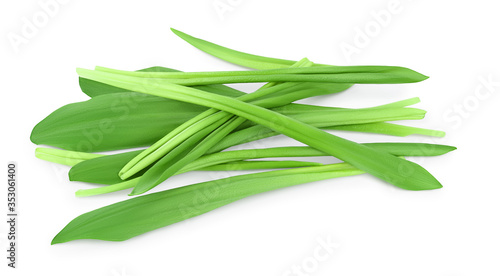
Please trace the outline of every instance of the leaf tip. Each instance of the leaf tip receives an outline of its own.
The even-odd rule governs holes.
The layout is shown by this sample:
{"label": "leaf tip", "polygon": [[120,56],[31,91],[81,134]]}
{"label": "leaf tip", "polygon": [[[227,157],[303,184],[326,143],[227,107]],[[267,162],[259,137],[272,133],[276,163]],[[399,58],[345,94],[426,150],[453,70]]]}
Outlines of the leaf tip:
{"label": "leaf tip", "polygon": [[[155,187],[148,184],[146,183],[148,182],[142,182],[142,185],[140,180],[139,182],[128,195],[130,196],[134,196],[143,194]],[[143,180],[142,178],[141,180]]]}
{"label": "leaf tip", "polygon": [[414,72],[412,77],[410,77],[413,82],[420,82],[428,79],[429,77],[429,76],[422,74],[416,71],[411,70]]}
{"label": "leaf tip", "polygon": [[[423,181],[423,185],[415,187],[414,191],[415,190],[430,190],[439,189],[443,187],[443,186],[435,177],[430,174],[429,173],[429,177],[427,179]],[[412,190],[411,188],[410,190]]]}
{"label": "leaf tip", "polygon": [[68,179],[71,181],[79,181],[77,180],[78,178],[78,173],[77,169],[73,169],[77,166],[76,165],[72,167],[71,167],[69,171],[68,172]]}
{"label": "leaf tip", "polygon": [[182,35],[186,35],[186,34],[176,29],[171,27],[170,30],[176,35],[180,37],[184,36]]}
{"label": "leaf tip", "polygon": [[130,196],[134,196],[142,194],[143,192],[138,191],[137,186],[127,195]]}
{"label": "leaf tip", "polygon": [[61,238],[61,234],[64,230],[64,229],[61,231],[52,239],[51,244],[52,245],[58,244],[66,242],[66,241]]}

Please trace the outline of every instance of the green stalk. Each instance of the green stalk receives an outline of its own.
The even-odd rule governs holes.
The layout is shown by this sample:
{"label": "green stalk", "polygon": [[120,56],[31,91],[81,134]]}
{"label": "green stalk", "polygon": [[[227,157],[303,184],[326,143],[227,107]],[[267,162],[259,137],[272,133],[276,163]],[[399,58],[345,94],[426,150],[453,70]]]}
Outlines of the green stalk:
{"label": "green stalk", "polygon": [[[130,177],[153,163],[183,142],[188,137],[202,129],[209,129],[213,131],[231,118],[233,114],[222,112],[216,109],[209,109],[188,121],[172,131],[127,163],[119,173],[119,175],[122,179],[126,179]],[[253,93],[243,95],[237,98],[242,101],[250,101],[270,95],[282,90],[299,86],[291,82],[278,85],[267,85]],[[308,59],[303,59],[294,65],[296,66],[308,66],[312,64]],[[266,106],[268,105],[273,106],[274,104],[269,101],[261,101],[261,105]],[[233,125],[237,126],[245,120],[240,120]]]}
{"label": "green stalk", "polygon": [[436,130],[413,127],[383,122],[378,123],[356,124],[349,125],[345,125],[333,126],[322,127],[322,129],[331,130],[355,131],[358,132],[373,133],[390,135],[402,137],[412,135],[420,135],[436,137],[444,137],[446,132]]}
{"label": "green stalk", "polygon": [[[293,168],[302,167],[317,166],[324,165],[316,162],[298,161],[237,161],[235,162],[231,162],[199,168],[198,171],[226,171],[257,170],[274,169]],[[100,195],[130,189],[135,187],[141,179],[141,177],[136,178],[119,183],[96,188],[86,189],[82,189],[75,192],[76,197],[84,197]],[[181,172],[175,173],[180,175]]]}
{"label": "green stalk", "polygon": [[[174,175],[186,165],[201,156],[215,144],[228,134],[245,120],[244,118],[234,116],[224,124],[213,132],[201,142],[192,148],[195,143],[184,142],[182,145],[186,145],[187,149],[180,155],[176,156],[172,154],[167,154],[144,173],[136,187],[142,187],[146,186],[151,188],[157,185],[167,178]],[[209,141],[213,141],[213,143],[203,143],[208,140]],[[135,187],[131,194],[135,194]]]}
{"label": "green stalk", "polygon": [[[188,152],[179,159],[175,159],[175,156],[168,154],[163,157],[146,172],[137,186],[146,185],[151,185],[156,186],[175,174],[179,170],[204,154],[209,150],[218,144],[234,129],[246,120],[245,118],[238,117],[231,125],[219,127],[214,133],[218,135],[209,136],[202,141],[195,147],[188,148]],[[335,118],[335,114],[330,114],[323,112],[320,114],[316,113],[310,113],[300,114],[303,116],[296,115],[296,118],[302,121],[309,119],[318,122],[318,126],[324,126],[321,122],[321,117],[326,121],[330,121]],[[382,113],[386,116],[395,116],[391,114],[392,109],[386,110],[376,109],[371,113]],[[150,165],[145,163],[143,167],[137,166],[132,175]],[[420,110],[407,109],[411,112],[420,111]],[[262,129],[258,129],[255,133],[261,133]],[[270,129],[263,127],[263,132]],[[416,118],[416,119],[420,119],[424,116],[423,115]],[[364,120],[373,120],[373,118],[368,118]],[[404,116],[408,117],[407,113],[400,116]],[[400,108],[396,111],[401,112]],[[388,117],[384,117],[384,120]]]}
{"label": "green stalk", "polygon": [[[445,134],[441,131],[399,125],[390,123],[381,122],[379,123],[369,123],[346,125],[335,125],[320,127],[320,129],[329,130],[351,131],[389,135],[402,137],[416,134],[437,137],[443,137]],[[207,152],[209,154],[221,151],[234,146],[274,136],[281,134],[280,133],[259,125],[257,125],[232,133],[227,136]],[[314,126],[315,122],[310,124]]]}
{"label": "green stalk", "polygon": [[[304,113],[300,114],[296,114],[291,117],[309,125],[328,130],[339,130],[365,132],[402,136],[407,136],[413,134],[417,134],[430,136],[443,137],[445,132],[385,123],[385,121],[389,121],[419,119],[423,118],[425,111],[414,109],[404,108],[402,109],[391,109],[385,110],[381,109],[371,110],[366,110],[358,113],[359,110],[340,109],[336,111],[323,114],[310,114]],[[280,133],[261,125],[254,125],[234,132],[228,135],[208,151],[208,153],[214,153],[230,147],[274,136],[281,134]]]}
{"label": "green stalk", "polygon": [[[144,174],[136,187],[142,187],[146,186],[153,187],[159,184],[170,177],[175,175],[184,167],[200,157],[219,142],[231,132],[247,120],[226,112],[220,111],[219,113],[227,114],[226,118],[221,120],[215,124],[218,128],[210,135],[198,143],[195,147],[193,142],[188,149],[178,158],[170,152],[163,157]],[[257,105],[264,107],[273,107],[284,104],[289,104],[294,97],[290,97],[290,93],[286,93],[286,89],[282,89],[279,87],[290,86],[290,83],[268,83],[260,89],[253,93],[245,95],[238,99],[246,101],[259,99]],[[290,67],[308,67],[313,63],[304,58]],[[264,91],[270,88],[278,88],[278,93],[266,93]],[[288,101],[277,100],[285,97],[279,96],[279,92],[287,95]],[[315,94],[304,93],[308,90],[306,88],[303,92],[299,90],[299,94],[310,96]],[[266,99],[266,95],[271,97]],[[136,192],[132,190],[132,195]],[[225,124],[222,123],[227,120]]]}
{"label": "green stalk", "polygon": [[[150,148],[137,156],[122,169],[119,174],[122,179],[126,179],[130,177],[151,164],[156,161],[159,157],[164,155],[182,142],[190,133],[182,126],[179,130],[184,131],[184,136],[175,131],[171,133],[156,143]],[[169,177],[175,174],[175,168],[181,168],[204,153],[198,146],[198,151],[191,152],[182,159],[175,159],[175,156],[168,156],[163,157],[163,162],[160,162],[153,166],[142,180],[139,186],[148,185],[157,185]],[[211,121],[206,121],[190,132],[197,131],[201,128],[206,128],[207,124],[213,130],[231,117],[231,115],[227,115],[224,119],[215,118]],[[158,73],[136,72],[142,76],[167,76],[171,73]],[[379,67],[360,67],[356,69],[359,72],[378,70],[386,70]],[[206,140],[201,143],[208,143],[202,148],[209,149],[219,141],[215,140]],[[209,76],[213,76],[220,73],[212,73],[185,73],[192,76],[198,76],[202,75]],[[127,75],[133,75],[135,73],[112,70],[104,68],[97,68],[104,71],[112,71],[121,73]],[[221,74],[243,75],[249,73],[241,72],[223,72]],[[336,67],[337,72],[348,72],[345,68]],[[184,74],[179,74],[174,72],[171,76],[187,76]],[[291,73],[298,73],[297,68],[291,68]],[[254,95],[259,93],[253,93],[243,96],[244,100],[250,95]],[[246,119],[238,119],[241,124]],[[301,66],[300,61],[296,67]],[[274,72],[277,70],[271,70],[267,72]],[[321,72],[326,72],[324,67]],[[206,113],[201,115],[202,118]],[[235,126],[239,125],[236,122]],[[212,122],[217,121],[217,123]]]}
{"label": "green stalk", "polygon": [[64,165],[73,166],[84,161],[92,159],[99,157],[106,156],[102,154],[89,153],[74,151],[64,150],[49,148],[35,148],[35,157],[39,158],[39,159],[55,163]]}
{"label": "green stalk", "polygon": [[[211,166],[229,162],[252,159],[273,158],[302,157],[307,157],[330,156],[330,155],[322,151],[306,146],[291,146],[289,147],[281,147],[258,149],[237,150],[220,152],[206,155],[199,158],[183,168],[181,172],[196,170],[204,166]],[[365,143],[364,146],[374,149],[391,153],[392,155],[405,156],[435,156],[444,154],[456,149],[455,147],[443,145],[419,143]]]}
{"label": "green stalk", "polygon": [[289,160],[281,161],[237,161],[224,163],[200,168],[198,171],[229,171],[252,170],[260,170],[279,169],[294,168],[303,167],[318,166],[323,165],[322,163],[305,161],[299,161]]}
{"label": "green stalk", "polygon": [[[160,156],[164,155],[182,142],[188,134],[209,126],[212,130],[219,126],[224,121],[231,117],[225,117],[224,120],[214,117],[210,120],[205,121],[203,124],[195,126],[190,132],[185,132],[185,135],[179,135],[180,132],[187,131],[187,127],[191,127],[193,123],[200,118],[206,119],[204,118],[215,111],[214,110],[210,110],[185,124],[176,130],[170,133],[144,152],[137,156],[121,170],[119,175],[122,179],[126,179],[153,163]],[[197,73],[181,73],[175,72],[171,73],[145,72],[132,72],[120,71],[98,67],[96,68],[100,70],[118,72],[122,74],[133,75],[137,74],[143,76],[168,76],[168,74],[175,77],[179,76],[194,75],[200,75]],[[362,66],[360,67],[335,67],[336,72],[344,73],[349,71],[360,72],[383,71],[387,70],[390,71],[390,68],[377,66]],[[218,72],[214,73],[199,73],[203,75],[226,74],[241,75],[249,73],[247,72]],[[297,73],[300,68],[291,68],[286,72],[291,73]],[[243,96],[243,99],[247,100],[257,93],[254,93]],[[274,72],[277,70],[269,70],[266,72],[259,71],[260,74],[266,74],[270,72]],[[327,68],[322,68],[318,72],[316,67],[316,72],[325,73]],[[304,63],[304,59],[295,64],[297,67]],[[216,125],[215,122],[219,120],[220,120]],[[308,62],[310,66],[312,63]],[[257,96],[252,97],[256,98]]]}
{"label": "green stalk", "polygon": [[[355,131],[390,135],[397,136],[406,136],[415,134],[438,137],[442,137],[446,134],[441,131],[398,125],[384,122],[387,121],[421,119],[425,115],[425,111],[418,109],[405,109],[406,106],[419,103],[418,97],[374,107],[358,109],[337,108],[296,104],[292,104],[272,109],[293,118],[299,119],[303,122],[322,129],[333,130]],[[208,153],[213,153],[241,144],[278,135],[281,133],[260,125],[251,125],[230,134],[209,150]],[[391,115],[389,110],[400,110],[400,112],[396,112]],[[318,116],[318,112],[325,112],[322,116]],[[309,117],[310,112],[315,112],[315,114]],[[382,110],[388,111],[387,113]]]}

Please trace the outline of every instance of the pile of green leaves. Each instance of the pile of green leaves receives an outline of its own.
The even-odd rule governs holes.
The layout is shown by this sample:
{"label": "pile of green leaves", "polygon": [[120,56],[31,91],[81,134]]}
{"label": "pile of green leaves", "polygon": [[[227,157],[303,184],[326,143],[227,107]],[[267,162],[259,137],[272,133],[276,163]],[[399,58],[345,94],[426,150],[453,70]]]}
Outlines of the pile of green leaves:
{"label": "pile of green leaves", "polygon": [[[420,82],[428,77],[407,68],[391,66],[337,66],[316,64],[305,58],[298,61],[270,58],[240,52],[173,30],[174,33],[195,47],[216,57],[253,70],[206,72],[183,72],[163,67],[153,67],[133,72],[100,67],[94,70],[78,69],[81,90],[92,98],[87,101],[69,104],[58,109],[35,126],[31,135],[31,142],[57,148],[36,148],[36,156],[41,159],[70,166],[69,180],[100,184],[100,187],[77,191],[76,196],[85,197],[132,189],[130,195],[139,196],[86,213],[71,221],[53,240],[53,244],[79,239],[94,239],[121,241],[161,227],[199,215],[248,196],[271,190],[314,181],[368,173],[398,187],[409,190],[428,190],[443,187],[430,173],[417,164],[406,160],[404,156],[437,156],[456,149],[452,146],[418,143],[370,143],[360,144],[337,136],[324,130],[362,132],[397,136],[420,135],[443,137],[444,132],[395,124],[398,120],[418,120],[424,118],[426,111],[410,106],[419,102],[418,97],[374,107],[354,109],[293,103],[304,98],[343,92],[354,84],[384,84]],[[266,170],[166,190],[146,195],[141,195],[173,176],[195,170],[202,171],[225,170]],[[283,134],[306,145],[247,150],[227,150],[234,146],[273,136]],[[253,93],[245,93],[223,84],[267,82]],[[340,163],[326,164],[292,159],[316,156],[330,156],[340,159]],[[126,150],[119,153],[97,154],[114,150]],[[204,203],[197,199],[202,192]]]}

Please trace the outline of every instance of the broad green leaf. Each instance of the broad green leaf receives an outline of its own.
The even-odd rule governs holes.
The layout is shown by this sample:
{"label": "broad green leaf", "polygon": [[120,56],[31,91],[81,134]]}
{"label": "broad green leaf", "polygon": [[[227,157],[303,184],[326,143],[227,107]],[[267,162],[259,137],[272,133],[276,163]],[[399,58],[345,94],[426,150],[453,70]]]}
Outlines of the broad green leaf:
{"label": "broad green leaf", "polygon": [[[116,154],[102,156],[91,159],[75,164],[69,171],[69,179],[72,181],[77,181],[101,184],[113,184],[123,182],[123,181],[118,175],[119,170],[131,159],[141,152],[141,150],[127,152]],[[139,175],[143,174],[147,170],[143,170]]]}
{"label": "broad green leaf", "polygon": [[[305,183],[334,178],[361,174],[364,172],[344,163],[328,165],[321,165],[303,168],[274,171],[242,175],[190,185],[137,197],[97,209],[81,215],[74,219],[59,232],[52,241],[52,245],[81,239],[94,239],[110,241],[123,241],[150,231],[176,223],[208,212],[243,198],[264,192]],[[403,154],[408,149],[413,152],[420,152],[411,150],[416,144],[401,145],[396,143],[372,144],[380,149],[399,148]],[[431,153],[433,149],[438,149],[433,154],[443,153],[455,149],[452,147],[433,145],[424,150],[421,145],[417,145],[422,154]],[[317,155],[322,153],[310,148],[296,148],[297,151],[316,151]],[[290,150],[267,149],[270,156],[272,151],[293,152]]]}
{"label": "broad green leaf", "polygon": [[[364,173],[343,163],[342,164],[328,165],[278,171],[274,171],[233,177],[191,185],[138,197],[120,202],[80,215],[63,228],[52,240],[52,245],[80,239],[94,239],[112,241],[123,241],[142,234],[210,211],[222,206],[251,195],[285,187],[332,178],[359,174]],[[200,193],[204,194],[200,202],[200,198]]]}
{"label": "broad green leaf", "polygon": [[145,97],[138,93],[125,92],[100,95],[87,101],[69,104],[58,109],[37,124],[32,131],[30,139],[34,143],[39,145],[43,144],[70,150],[89,152],[97,152],[149,145],[187,120],[206,110],[206,107],[170,100],[166,101],[160,97],[150,96]]}
{"label": "broad green leaf", "polygon": [[[208,109],[201,106],[134,92],[86,79],[80,77],[80,83],[84,92],[93,98],[87,101],[69,104],[58,109],[52,113],[34,127],[30,138],[32,142],[39,145],[43,144],[58,147],[69,150],[74,150],[88,152],[95,152],[145,146],[149,146],[167,133],[191,118]],[[234,97],[246,94],[239,91],[223,85],[205,85],[197,88],[209,92]],[[152,72],[167,72],[178,71],[173,69],[160,67],[152,67],[139,71]]]}

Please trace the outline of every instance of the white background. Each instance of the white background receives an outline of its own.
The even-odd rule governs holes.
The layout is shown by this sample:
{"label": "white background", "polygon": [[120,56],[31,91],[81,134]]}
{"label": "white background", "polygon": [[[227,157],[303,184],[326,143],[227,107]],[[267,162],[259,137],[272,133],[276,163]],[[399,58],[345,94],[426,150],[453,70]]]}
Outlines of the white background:
{"label": "white background", "polygon": [[[1,118],[2,122],[1,165],[13,159],[19,166],[19,249],[18,270],[8,269],[4,257],[0,258],[1,275],[196,275],[288,275],[292,267],[305,265],[309,275],[459,276],[464,275],[500,275],[500,187],[498,179],[498,125],[500,97],[499,11],[497,1],[397,1],[392,5],[390,0],[342,1],[267,1],[260,0],[151,1],[68,1],[58,7],[32,37],[16,47],[8,38],[20,34],[23,26],[44,11],[39,1],[3,1],[0,8],[1,32]],[[92,198],[75,198],[73,192],[89,185],[67,181],[67,168],[36,159],[29,135],[33,126],[55,109],[67,103],[88,99],[79,89],[75,67],[91,68],[96,65],[132,70],[158,65],[187,71],[238,69],[193,48],[170,32],[169,27],[239,50],[262,55],[297,60],[305,56],[315,62],[342,65],[399,65],[414,69],[432,77],[422,83],[405,85],[359,85],[340,95],[311,99],[310,103],[351,107],[364,107],[417,96],[423,101],[417,106],[429,111],[424,120],[407,124],[448,131],[444,139],[430,139],[418,136],[402,138],[344,133],[338,134],[358,141],[406,141],[431,142],[455,145],[460,149],[445,156],[415,160],[422,164],[442,182],[444,189],[420,192],[403,191],[366,175],[307,184],[251,197],[198,217],[119,243],[96,241],[78,241],[51,246],[50,241],[59,230],[77,215],[126,198],[126,192]],[[155,191],[212,178],[215,174],[190,173],[159,186]],[[312,259],[321,239],[332,239],[337,245],[332,255],[315,263]],[[265,146],[299,144],[281,137],[265,140]],[[390,12],[390,17],[383,25],[376,22],[374,14]],[[0,248],[6,249],[6,226],[0,226]],[[5,212],[6,185],[2,185],[0,215]],[[368,27],[369,40],[361,44],[354,41]],[[351,55],[346,55],[340,46],[349,44],[357,50]],[[486,88],[480,80],[489,78],[498,84]],[[214,5],[231,5],[227,11],[217,10]],[[256,86],[239,86],[248,89]]]}

